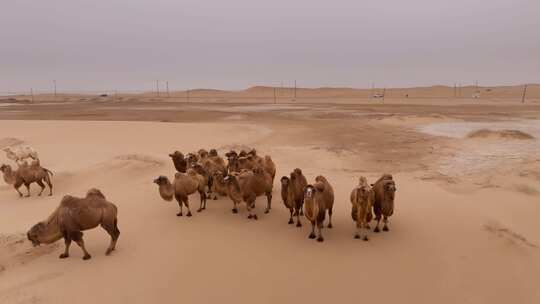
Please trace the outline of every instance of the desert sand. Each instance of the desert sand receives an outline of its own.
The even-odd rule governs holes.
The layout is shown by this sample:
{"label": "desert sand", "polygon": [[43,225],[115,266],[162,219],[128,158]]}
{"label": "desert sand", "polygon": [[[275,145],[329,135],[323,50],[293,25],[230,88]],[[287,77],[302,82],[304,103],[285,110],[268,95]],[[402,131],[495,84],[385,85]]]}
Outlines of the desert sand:
{"label": "desert sand", "polygon": [[[34,184],[31,198],[20,198],[10,185],[0,184],[0,303],[359,303],[540,303],[540,256],[540,107],[535,103],[433,99],[425,98],[418,102],[402,99],[348,103],[327,97],[320,100],[271,104],[265,98],[253,103],[226,100],[209,103],[143,99],[133,95],[129,100],[94,100],[88,97],[68,96],[68,102],[30,104],[26,102],[11,103],[0,108],[0,148],[26,142],[40,152],[41,164],[54,172],[54,196],[37,197],[38,187]],[[245,207],[233,215],[229,198],[208,201],[208,209],[189,218],[176,216],[177,204],[161,200],[152,180],[159,175],[174,176],[175,169],[167,154],[175,150],[186,152],[216,147],[220,153],[244,147],[255,147],[262,154],[272,155],[277,167],[272,212],[264,215],[265,198],[257,199],[258,222],[246,220]],[[33,248],[26,238],[27,229],[50,214],[65,194],[82,196],[91,187],[98,187],[119,209],[120,240],[112,256],[104,256],[110,237],[100,228],[85,233],[86,246],[94,258],[83,262],[81,250],[73,244],[70,259],[60,260],[64,242]],[[311,228],[304,218],[302,229],[287,224],[288,214],[280,199],[279,178],[299,166],[310,182],[321,173],[333,184],[336,195],[333,229],[324,229],[325,243],[318,243],[307,238]],[[371,233],[369,242],[354,239],[355,226],[351,219],[349,194],[361,174],[372,182],[386,171],[393,174],[397,184],[395,215],[390,218],[390,232]],[[198,196],[191,196],[192,205],[198,206]],[[1,154],[0,163],[10,162]]]}

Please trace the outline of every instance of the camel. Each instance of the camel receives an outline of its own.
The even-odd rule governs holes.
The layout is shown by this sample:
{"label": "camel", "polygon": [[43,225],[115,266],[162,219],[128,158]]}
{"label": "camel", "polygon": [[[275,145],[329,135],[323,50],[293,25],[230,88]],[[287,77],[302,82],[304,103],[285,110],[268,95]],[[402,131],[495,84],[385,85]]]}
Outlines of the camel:
{"label": "camel", "polygon": [[223,180],[227,183],[228,194],[233,202],[233,206],[232,213],[238,213],[237,205],[239,205],[243,200],[246,204],[248,215],[248,219],[252,219],[257,220],[258,218],[254,211],[256,198],[262,195],[266,195],[267,199],[267,207],[264,213],[268,213],[271,208],[272,192],[273,185],[271,182],[271,178],[267,173],[260,169],[252,170],[243,170],[242,172],[230,174]]}
{"label": "camel", "polygon": [[203,177],[192,169],[188,169],[186,173],[176,173],[175,175],[174,184],[172,184],[166,176],[160,176],[154,180],[154,183],[158,185],[160,196],[167,201],[172,201],[173,197],[174,196],[178,203],[180,210],[177,216],[183,216],[183,204],[187,207],[188,211],[187,216],[190,217],[192,216],[189,205],[189,195],[198,192],[200,196],[200,208],[196,211],[200,212],[206,208],[206,199],[204,177]]}
{"label": "camel", "polygon": [[380,178],[373,184],[374,198],[373,210],[375,214],[375,218],[377,222],[374,232],[379,232],[379,226],[381,218],[383,218],[383,231],[389,231],[388,224],[388,217],[393,216],[394,206],[395,193],[397,189],[394,181],[392,175],[388,174],[385,174]]}
{"label": "camel", "polygon": [[210,149],[208,156],[211,157],[217,157],[218,155],[218,153],[216,149]]}
{"label": "camel", "polygon": [[328,212],[329,218],[329,222],[327,226],[329,229],[333,228],[332,221],[333,208],[334,200],[334,193],[333,188],[324,176],[320,175],[315,178],[316,183],[320,183],[324,184],[324,190],[322,193],[324,197],[325,205],[326,208]]}
{"label": "camel", "polygon": [[204,187],[205,191],[207,186],[208,190],[208,197],[212,197],[212,185],[213,181],[212,178],[211,171],[209,170],[201,164],[199,163],[191,163],[190,168],[196,172],[203,177]]}
{"label": "camel", "polygon": [[[364,228],[368,230],[370,229],[369,223],[373,217],[372,213],[372,209],[374,198],[374,193],[371,187],[368,183],[366,178],[362,176],[359,179],[359,183],[352,191],[350,195],[350,200],[352,205],[352,209],[351,214],[352,218],[356,223],[357,231],[354,237],[357,239],[361,239],[361,229]],[[368,241],[367,233],[364,237],[364,241]]]}
{"label": "camel", "polygon": [[297,206],[299,206],[299,215],[303,215],[304,193],[305,187],[308,185],[307,180],[303,174],[301,169],[297,168],[295,168],[292,173],[291,171],[290,177],[293,187],[292,187],[294,195],[294,199]]}
{"label": "camel", "polygon": [[120,235],[118,227],[117,208],[114,204],[108,201],[100,190],[94,188],[89,190],[84,198],[81,198],[68,195],[64,196],[56,210],[44,221],[40,222],[32,227],[27,234],[27,238],[35,246],[42,244],[50,244],[64,238],[65,242],[65,251],[58,257],[62,259],[69,257],[69,249],[72,241],[75,241],[81,248],[84,254],[83,259],[88,260],[91,256],[87,251],[84,244],[82,231],[92,229],[100,225],[111,237],[111,241],[109,246],[106,251],[106,255],[110,255],[115,250],[117,241]]}
{"label": "camel", "polygon": [[[225,176],[222,172],[218,171],[214,171],[212,174],[212,191],[214,194],[218,194],[223,196],[227,196],[228,194],[227,185],[224,180]],[[217,196],[215,196],[215,199],[217,199]]]}
{"label": "camel", "polygon": [[19,167],[15,172],[10,165],[4,165],[0,166],[0,171],[2,171],[4,180],[7,184],[11,184],[18,193],[21,198],[23,195],[19,190],[20,186],[24,184],[27,189],[27,193],[26,197],[30,197],[30,185],[35,182],[41,187],[41,192],[37,195],[41,196],[46,187],[44,183],[48,184],[50,192],[48,196],[52,196],[52,190],[53,186],[51,181],[51,177],[53,174],[51,171],[45,168],[41,167],[38,160],[29,165],[25,163]]}
{"label": "camel", "polygon": [[204,149],[200,149],[197,153],[199,160],[200,160],[207,158],[209,156],[209,152],[208,151]]}
{"label": "camel", "polygon": [[283,176],[280,181],[281,181],[281,195],[283,202],[285,206],[290,212],[290,216],[288,224],[294,224],[293,216],[297,216],[297,227],[301,227],[300,216],[300,211],[295,201],[294,196],[294,191],[293,186],[289,177]]}
{"label": "camel", "polygon": [[177,171],[177,172],[184,173],[186,172],[187,168],[187,164],[186,160],[181,152],[177,151],[176,151],[173,153],[168,155],[170,156]]}
{"label": "camel", "polygon": [[324,221],[326,213],[327,206],[330,204],[327,202],[328,196],[323,194],[329,189],[325,189],[326,185],[322,182],[317,182],[313,185],[307,185],[305,190],[304,197],[304,214],[307,219],[311,222],[312,226],[312,230],[308,237],[311,239],[316,239],[315,228],[316,225],[318,229],[318,236],[317,241],[321,242],[325,241],[322,235],[322,229],[324,226]]}

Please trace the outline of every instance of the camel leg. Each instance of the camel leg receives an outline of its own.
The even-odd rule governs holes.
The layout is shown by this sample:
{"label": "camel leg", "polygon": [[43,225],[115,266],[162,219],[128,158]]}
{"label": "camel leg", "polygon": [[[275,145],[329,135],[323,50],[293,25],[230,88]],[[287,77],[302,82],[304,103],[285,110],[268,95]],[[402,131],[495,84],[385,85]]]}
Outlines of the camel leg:
{"label": "camel leg", "polygon": [[49,175],[46,175],[45,181],[49,187],[50,192],[49,195],[50,196],[54,195],[53,194],[53,186]]}
{"label": "camel leg", "polygon": [[183,206],[181,198],[177,197],[176,197],[179,207],[180,211],[178,214],[177,212],[177,216],[183,216]]}
{"label": "camel leg", "polygon": [[30,184],[28,183],[24,183],[24,184],[27,189],[27,193],[26,197],[30,197]]}
{"label": "camel leg", "polygon": [[333,213],[332,209],[330,209],[328,210],[329,216],[329,223],[327,227],[329,228],[333,228],[332,221],[332,213]]}
{"label": "camel leg", "polygon": [[39,192],[38,196],[41,196],[46,187],[45,187],[44,183],[40,180],[36,181],[39,186],[41,187],[41,191]]}
{"label": "camel leg", "polygon": [[379,231],[380,233],[379,227],[380,221],[380,217],[377,217],[376,219],[377,221],[375,229],[374,227],[374,232],[378,233]]}
{"label": "camel leg", "polygon": [[18,193],[20,197],[23,197],[22,191],[21,193],[19,189],[22,184],[23,183],[15,183],[14,186],[14,188]]}
{"label": "camel leg", "polygon": [[187,215],[185,216],[190,217],[192,216],[192,214],[190,210],[189,203],[189,199],[187,196],[184,200],[184,205],[187,207],[188,211]]}
{"label": "camel leg", "polygon": [[370,231],[370,228],[368,224],[366,223],[364,223],[364,228],[366,229],[366,233],[363,239],[364,241],[368,241],[369,239],[368,235],[368,231]]}
{"label": "camel leg", "polygon": [[65,249],[64,253],[59,256],[60,259],[64,259],[68,257],[69,257],[69,249],[72,241],[71,240],[68,235],[66,235],[64,236],[65,244]]}
{"label": "camel leg", "polygon": [[362,226],[360,222],[357,221],[356,226],[356,232],[354,238],[356,239],[360,239],[361,237],[361,230]]}
{"label": "camel leg", "polygon": [[232,213],[234,214],[238,213],[237,202],[233,200],[233,206]]}
{"label": "camel leg", "polygon": [[313,221],[311,221],[312,226],[312,230],[309,236],[310,239],[314,239],[316,238],[315,231],[315,222]]}
{"label": "camel leg", "polygon": [[115,219],[113,224],[102,224],[102,228],[107,231],[107,232],[111,237],[111,241],[109,246],[106,252],[106,255],[110,255],[112,251],[114,251],[118,239],[120,235],[120,232],[117,226],[117,220]]}
{"label": "camel leg", "polygon": [[381,230],[385,231],[389,231],[388,225],[387,227],[388,221],[387,216],[384,216],[383,220],[384,226],[383,224],[383,229]]}
{"label": "camel leg", "polygon": [[322,235],[322,229],[324,225],[323,222],[321,222],[317,224],[318,232],[318,236],[317,241],[319,242],[323,242],[324,240],[323,236]]}
{"label": "camel leg", "polygon": [[299,210],[295,211],[297,212],[297,222],[296,227],[302,227],[302,225],[300,219],[300,212]]}
{"label": "camel leg", "polygon": [[83,233],[79,231],[78,231],[70,233],[70,238],[73,239],[82,250],[84,254],[83,259],[83,260],[87,260],[91,258],[91,256],[87,251],[84,244],[83,237],[82,239]]}
{"label": "camel leg", "polygon": [[268,193],[266,194],[267,198],[267,207],[265,211],[265,214],[269,213],[271,208],[272,193]]}
{"label": "camel leg", "polygon": [[294,224],[293,215],[293,210],[291,207],[290,212],[290,218],[288,222],[288,224]]}

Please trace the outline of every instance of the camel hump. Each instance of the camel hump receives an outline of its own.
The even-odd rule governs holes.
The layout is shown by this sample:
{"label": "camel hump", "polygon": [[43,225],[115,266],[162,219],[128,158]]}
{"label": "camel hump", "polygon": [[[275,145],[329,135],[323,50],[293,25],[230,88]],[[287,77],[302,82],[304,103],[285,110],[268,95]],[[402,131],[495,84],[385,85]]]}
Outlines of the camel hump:
{"label": "camel hump", "polygon": [[91,188],[91,189],[87,191],[86,197],[95,196],[99,197],[103,199],[107,199],[106,198],[102,192],[99,189],[95,188]]}
{"label": "camel hump", "polygon": [[320,181],[317,182],[313,185],[316,190],[320,192],[323,192],[325,189],[326,188],[324,183]]}

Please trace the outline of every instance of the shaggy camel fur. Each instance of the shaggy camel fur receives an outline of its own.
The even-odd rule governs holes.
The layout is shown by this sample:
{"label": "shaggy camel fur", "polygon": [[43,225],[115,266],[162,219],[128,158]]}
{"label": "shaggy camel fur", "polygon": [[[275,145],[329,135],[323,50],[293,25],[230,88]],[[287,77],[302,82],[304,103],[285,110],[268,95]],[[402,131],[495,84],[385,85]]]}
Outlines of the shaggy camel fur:
{"label": "shaggy camel fur", "polygon": [[84,244],[82,231],[92,229],[100,225],[111,237],[111,241],[105,255],[108,255],[115,250],[116,244],[120,234],[117,224],[117,207],[112,203],[107,200],[100,190],[96,189],[90,189],[84,198],[80,198],[68,195],[64,196],[59,206],[46,220],[35,225],[28,231],[27,237],[35,247],[41,244],[49,244],[57,241],[63,237],[65,241],[65,252],[58,257],[62,259],[69,257],[69,249],[72,241],[75,241],[81,248],[84,254],[83,260],[87,260],[92,257],[87,251]]}
{"label": "shaggy camel fur", "polygon": [[212,178],[211,171],[204,167],[202,164],[198,163],[192,163],[190,168],[196,172],[203,177],[203,181],[205,186],[205,191],[207,187],[208,193],[208,197],[212,197],[212,185],[213,181]]}
{"label": "shaggy camel fur", "polygon": [[39,194],[40,197],[45,188],[45,182],[49,187],[50,191],[49,195],[52,196],[52,187],[51,176],[54,174],[49,170],[40,166],[39,161],[35,161],[32,165],[24,164],[22,165],[15,171],[12,170],[11,166],[5,165],[0,166],[0,171],[2,171],[4,179],[7,184],[12,184],[14,188],[22,198],[23,194],[19,190],[20,186],[24,184],[27,189],[27,197],[31,196],[30,195],[30,185],[35,182],[41,187],[41,190]]}
{"label": "shaggy camel fur", "polygon": [[7,153],[6,154],[7,158],[12,160],[16,162],[17,164],[21,164],[21,162],[29,158],[36,160],[38,159],[38,155],[37,153],[32,147],[28,146],[16,146],[14,147],[8,147],[3,149],[3,151]]}
{"label": "shaggy camel fur", "polygon": [[[370,229],[369,224],[372,218],[372,209],[374,198],[374,193],[371,187],[368,183],[365,177],[361,176],[359,179],[359,183],[352,191],[350,195],[350,200],[352,205],[352,209],[351,214],[352,218],[356,223],[357,231],[355,235],[357,239],[361,238],[361,229],[364,228],[368,230]],[[363,239],[366,241],[368,240],[367,232]]]}
{"label": "shaggy camel fur", "polygon": [[239,173],[235,173],[228,175],[225,179],[226,184],[227,182],[228,194],[233,202],[233,206],[232,213],[238,213],[237,205],[239,205],[243,200],[246,204],[248,214],[248,219],[253,219],[257,220],[258,218],[254,211],[255,205],[255,201],[258,196],[266,195],[267,199],[267,207],[264,213],[268,213],[271,208],[272,192],[273,185],[270,181],[271,177],[262,170],[256,169],[255,171],[245,170]]}
{"label": "shaggy camel fur", "polygon": [[170,156],[177,171],[178,172],[185,173],[187,169],[187,164],[186,160],[184,156],[181,152],[177,151],[176,151],[173,153],[168,155]]}
{"label": "shaggy camel fur", "polygon": [[183,216],[183,204],[187,207],[188,211],[187,215],[188,217],[192,216],[189,205],[189,195],[198,192],[200,196],[200,207],[197,212],[199,212],[206,209],[206,199],[204,178],[192,169],[188,169],[186,173],[176,173],[173,185],[166,176],[160,176],[154,180],[154,183],[158,185],[160,196],[167,201],[172,201],[173,197],[174,196],[178,203],[180,210],[177,216]]}
{"label": "shaggy camel fur", "polygon": [[227,185],[225,181],[224,180],[225,176],[222,172],[218,171],[214,171],[212,174],[212,190],[214,194],[218,194],[222,196],[227,196],[228,194]]}
{"label": "shaggy camel fur", "polygon": [[377,224],[374,230],[375,232],[379,232],[379,224],[382,217],[384,224],[383,231],[388,231],[388,217],[392,216],[394,211],[394,205],[395,193],[397,189],[394,181],[392,175],[388,174],[384,174],[373,186],[374,196],[374,201],[373,210],[375,214],[375,219],[377,220]]}
{"label": "shaggy camel fur", "polygon": [[312,226],[312,230],[309,236],[310,240],[316,238],[315,229],[316,225],[318,229],[318,236],[317,241],[321,242],[325,240],[322,235],[322,229],[324,226],[324,221],[326,213],[327,205],[324,194],[325,190],[325,184],[321,182],[317,182],[313,185],[307,185],[305,190],[304,199],[304,213],[306,218],[311,222]]}

